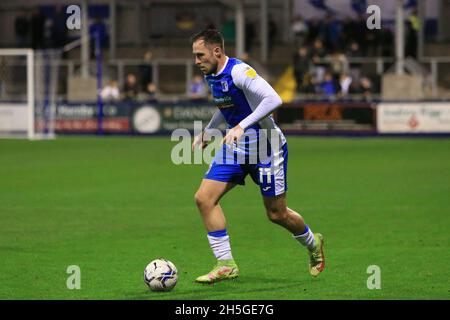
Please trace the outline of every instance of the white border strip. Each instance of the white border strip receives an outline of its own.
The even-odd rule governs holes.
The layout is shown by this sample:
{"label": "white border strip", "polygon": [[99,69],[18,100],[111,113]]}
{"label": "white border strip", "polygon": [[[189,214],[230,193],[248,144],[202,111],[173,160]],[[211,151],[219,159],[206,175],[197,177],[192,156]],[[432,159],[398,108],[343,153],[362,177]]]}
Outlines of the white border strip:
{"label": "white border strip", "polygon": [[33,140],[35,135],[35,132],[34,127],[35,129],[34,121],[35,123],[34,110],[34,105],[35,99],[34,94],[35,90],[34,85],[34,53],[32,49],[26,49],[27,59],[27,85],[28,119],[28,139]]}

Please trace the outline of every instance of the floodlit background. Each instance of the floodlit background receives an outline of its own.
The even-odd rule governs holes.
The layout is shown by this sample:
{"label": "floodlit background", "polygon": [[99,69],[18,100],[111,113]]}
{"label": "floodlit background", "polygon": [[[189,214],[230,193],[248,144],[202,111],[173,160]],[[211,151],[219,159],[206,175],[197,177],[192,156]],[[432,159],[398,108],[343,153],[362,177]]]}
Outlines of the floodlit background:
{"label": "floodlit background", "polygon": [[[450,147],[450,2],[445,0],[236,0],[232,1],[170,0],[86,0],[82,1],[2,0],[0,4],[0,138],[0,175],[0,299],[449,299]],[[284,102],[272,115],[286,135],[289,147],[288,205],[301,213],[314,231],[325,234],[327,267],[318,279],[311,279],[307,271],[307,256],[290,235],[267,220],[258,190],[251,180],[221,200],[227,218],[233,252],[242,274],[237,281],[204,287],[192,283],[199,274],[207,273],[214,262],[193,196],[208,165],[174,165],[170,154],[177,141],[170,141],[172,131],[181,127],[192,131],[197,119],[205,125],[216,110],[200,71],[195,66],[189,37],[205,28],[219,28],[225,39],[226,54],[246,62],[271,83]],[[173,261],[180,271],[179,283],[173,291],[165,295],[148,292],[141,275],[148,261],[161,256]],[[81,272],[81,289],[68,288],[68,267],[76,265]],[[370,289],[368,268],[375,265],[381,269],[381,289]]]}

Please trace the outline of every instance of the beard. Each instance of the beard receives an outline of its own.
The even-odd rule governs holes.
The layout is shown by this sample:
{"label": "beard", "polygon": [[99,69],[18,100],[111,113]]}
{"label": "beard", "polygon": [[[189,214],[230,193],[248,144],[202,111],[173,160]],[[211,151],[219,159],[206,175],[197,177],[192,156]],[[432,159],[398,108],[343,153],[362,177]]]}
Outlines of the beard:
{"label": "beard", "polygon": [[203,71],[204,74],[207,75],[211,75],[217,73],[218,62],[213,62],[215,63],[211,63],[211,67]]}

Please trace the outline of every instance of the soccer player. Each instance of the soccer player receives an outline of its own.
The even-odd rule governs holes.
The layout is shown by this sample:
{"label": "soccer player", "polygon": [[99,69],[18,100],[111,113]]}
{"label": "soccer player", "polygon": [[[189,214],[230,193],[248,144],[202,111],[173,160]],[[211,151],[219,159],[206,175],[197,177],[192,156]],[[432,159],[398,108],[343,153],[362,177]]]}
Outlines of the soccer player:
{"label": "soccer player", "polygon": [[[208,233],[207,236],[212,250],[217,260],[215,267],[208,273],[197,278],[196,281],[202,283],[210,283],[239,277],[239,269],[233,258],[224,214],[219,203],[220,199],[237,184],[244,185],[244,179],[248,174],[259,185],[268,218],[273,222],[287,229],[300,244],[306,247],[309,254],[309,271],[312,276],[316,276],[324,270],[325,264],[323,249],[324,240],[320,233],[314,234],[298,213],[287,207],[286,200],[287,182],[286,178],[288,149],[285,137],[270,115],[283,102],[274,89],[248,65],[237,59],[226,56],[223,37],[218,30],[209,29],[192,36],[192,46],[196,65],[203,73],[211,91],[215,104],[218,108],[210,121],[201,134],[194,138],[192,148],[205,148],[209,133],[225,121],[229,129],[223,139],[222,152],[217,152],[209,169],[206,173],[195,196],[195,200]],[[264,152],[258,147],[267,140],[268,150]],[[254,159],[255,152],[257,156],[256,161],[248,161]]]}

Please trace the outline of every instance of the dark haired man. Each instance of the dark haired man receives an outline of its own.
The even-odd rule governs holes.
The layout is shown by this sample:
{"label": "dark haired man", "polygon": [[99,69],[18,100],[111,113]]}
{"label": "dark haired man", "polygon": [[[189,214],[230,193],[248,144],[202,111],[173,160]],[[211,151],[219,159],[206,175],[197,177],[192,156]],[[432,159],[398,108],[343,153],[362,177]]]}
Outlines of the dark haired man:
{"label": "dark haired man", "polygon": [[[196,65],[204,74],[216,105],[218,109],[208,124],[199,136],[195,137],[192,148],[204,147],[209,131],[217,127],[222,121],[226,121],[229,129],[223,141],[222,152],[217,153],[198,190],[195,195],[195,200],[208,233],[208,239],[212,250],[217,260],[217,264],[208,274],[198,277],[196,281],[202,283],[211,283],[222,280],[236,278],[239,274],[239,269],[233,258],[224,215],[219,202],[222,196],[238,184],[243,185],[245,177],[249,174],[260,189],[268,218],[273,222],[280,225],[290,231],[295,239],[308,248],[310,259],[309,268],[311,276],[317,276],[326,267],[323,251],[323,237],[320,233],[313,234],[300,215],[286,206],[287,143],[283,134],[269,114],[283,103],[274,89],[248,65],[237,59],[225,55],[223,36],[216,30],[205,30],[192,37],[192,46]],[[267,140],[269,147],[263,152],[261,147]],[[257,161],[249,161],[250,158]]]}

